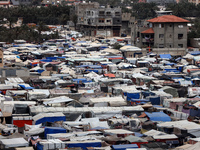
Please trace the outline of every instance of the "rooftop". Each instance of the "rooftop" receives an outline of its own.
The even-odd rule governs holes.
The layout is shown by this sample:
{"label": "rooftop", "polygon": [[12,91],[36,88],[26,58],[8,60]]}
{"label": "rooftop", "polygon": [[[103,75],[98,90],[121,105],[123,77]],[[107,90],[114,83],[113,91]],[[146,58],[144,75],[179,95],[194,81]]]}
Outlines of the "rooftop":
{"label": "rooftop", "polygon": [[146,21],[149,21],[147,22],[157,23],[161,23],[164,22],[162,23],[167,22],[189,22],[188,20],[172,15],[162,15],[164,16],[160,16]]}

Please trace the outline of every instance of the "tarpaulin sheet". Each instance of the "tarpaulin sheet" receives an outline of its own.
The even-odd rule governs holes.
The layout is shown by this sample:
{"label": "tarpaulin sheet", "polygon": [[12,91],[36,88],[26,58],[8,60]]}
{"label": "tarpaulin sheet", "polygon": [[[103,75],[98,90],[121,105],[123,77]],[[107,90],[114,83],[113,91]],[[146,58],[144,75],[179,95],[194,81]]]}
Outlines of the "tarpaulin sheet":
{"label": "tarpaulin sheet", "polygon": [[161,121],[166,122],[171,121],[171,118],[166,114],[162,112],[153,112],[151,113],[145,112],[148,117],[149,117],[151,121]]}
{"label": "tarpaulin sheet", "polygon": [[149,102],[150,101],[152,105],[160,105],[160,97],[152,96],[150,96],[149,98]]}
{"label": "tarpaulin sheet", "polygon": [[77,82],[79,84],[81,81],[83,83],[92,82],[92,80],[88,80],[85,78],[81,78],[83,79],[72,79],[73,82]]}
{"label": "tarpaulin sheet", "polygon": [[126,93],[127,99],[129,101],[132,99],[139,99],[140,97],[140,93]]}
{"label": "tarpaulin sheet", "polygon": [[80,147],[84,150],[87,150],[87,147],[101,147],[101,142],[90,142],[92,143],[89,142],[87,143],[73,143],[67,144],[68,149],[69,148]]}
{"label": "tarpaulin sheet", "polygon": [[171,55],[169,54],[160,54],[160,58],[165,59],[171,59]]}
{"label": "tarpaulin sheet", "polygon": [[84,71],[88,72],[86,71],[98,73],[98,70],[92,70],[94,69],[90,70],[92,69],[88,69]]}
{"label": "tarpaulin sheet", "polygon": [[200,51],[193,51],[188,53],[190,53],[190,54],[194,56],[199,55],[200,55]]}
{"label": "tarpaulin sheet", "polygon": [[18,127],[24,127],[26,125],[24,124],[32,125],[32,120],[13,120],[13,125],[16,125]]}
{"label": "tarpaulin sheet", "polygon": [[50,117],[44,117],[40,119],[38,119],[35,123],[35,125],[42,123],[49,122],[62,121],[66,121],[66,117],[64,116],[52,116],[54,117],[48,116]]}
{"label": "tarpaulin sheet", "polygon": [[115,150],[125,150],[129,148],[138,148],[138,145],[136,144],[125,144],[123,145],[112,145],[112,148]]}
{"label": "tarpaulin sheet", "polygon": [[[20,87],[26,90],[35,89],[32,87],[27,87],[24,85],[19,84]],[[43,69],[43,71],[44,71],[44,70]]]}
{"label": "tarpaulin sheet", "polygon": [[60,133],[66,133],[66,129],[59,127],[45,127],[44,133],[45,139],[47,136],[47,134],[51,134]]}

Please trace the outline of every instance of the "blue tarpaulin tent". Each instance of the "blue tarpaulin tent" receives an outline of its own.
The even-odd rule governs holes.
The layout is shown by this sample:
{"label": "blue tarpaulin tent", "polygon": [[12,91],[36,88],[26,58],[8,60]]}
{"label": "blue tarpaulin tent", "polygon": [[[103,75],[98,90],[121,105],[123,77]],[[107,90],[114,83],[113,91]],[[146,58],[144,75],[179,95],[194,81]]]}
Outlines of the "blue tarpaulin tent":
{"label": "blue tarpaulin tent", "polygon": [[132,99],[139,99],[140,97],[140,92],[138,93],[124,93],[125,96],[127,96],[127,101],[130,101]]}
{"label": "blue tarpaulin tent", "polygon": [[194,56],[199,55],[200,55],[200,51],[193,51],[188,53],[190,53],[190,54]]}
{"label": "blue tarpaulin tent", "polygon": [[171,121],[171,118],[166,114],[162,112],[154,112],[150,113],[146,112],[145,113],[151,121],[159,121],[166,122]]}
{"label": "blue tarpaulin tent", "polygon": [[148,98],[152,105],[160,105],[160,97],[158,96],[149,96]]}
{"label": "blue tarpaulin tent", "polygon": [[23,89],[28,90],[35,89],[32,87],[26,87],[25,85],[19,84],[18,85]]}
{"label": "blue tarpaulin tent", "polygon": [[57,60],[58,57],[46,57],[46,59],[53,60]]}
{"label": "blue tarpaulin tent", "polygon": [[92,72],[94,72],[98,74],[99,71],[97,70],[89,69],[84,70],[87,72],[87,71]]}
{"label": "blue tarpaulin tent", "polygon": [[160,58],[165,59],[171,59],[172,58],[170,54],[160,54]]}
{"label": "blue tarpaulin tent", "polygon": [[84,150],[87,150],[88,147],[101,147],[101,141],[86,141],[82,142],[80,141],[78,142],[79,141],[71,143],[66,143],[67,147],[70,148],[80,147],[81,148]]}
{"label": "blue tarpaulin tent", "polygon": [[47,136],[47,134],[51,134],[60,133],[66,133],[66,129],[59,127],[45,127],[44,133],[45,139]]}
{"label": "blue tarpaulin tent", "polygon": [[79,85],[80,82],[85,83],[92,82],[92,80],[88,80],[85,78],[81,78],[83,79],[72,79],[73,82],[77,82]]}
{"label": "blue tarpaulin tent", "polygon": [[35,125],[42,123],[50,122],[61,121],[66,121],[66,116],[64,114],[60,113],[40,113],[42,114],[35,115],[33,119],[34,119],[35,123]]}
{"label": "blue tarpaulin tent", "polygon": [[112,148],[115,150],[125,150],[129,148],[138,148],[138,145],[136,144],[125,144],[123,145],[112,145]]}

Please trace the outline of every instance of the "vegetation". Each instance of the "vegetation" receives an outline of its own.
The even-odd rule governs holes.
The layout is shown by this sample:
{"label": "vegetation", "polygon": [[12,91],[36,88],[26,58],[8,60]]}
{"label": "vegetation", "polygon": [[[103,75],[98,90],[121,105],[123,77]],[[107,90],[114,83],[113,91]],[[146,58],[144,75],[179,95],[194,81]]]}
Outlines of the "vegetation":
{"label": "vegetation", "polygon": [[41,34],[41,30],[47,30],[47,29],[41,22],[40,25],[37,27],[38,31],[35,30],[35,28],[30,28],[26,25],[22,25],[21,27],[9,28],[4,27],[0,27],[0,41],[4,42],[8,42],[11,43],[15,40],[19,39],[23,39],[29,42],[39,43],[43,41],[43,39],[47,39],[58,38],[58,33],[49,35],[43,35]]}
{"label": "vegetation", "polygon": [[9,22],[11,19],[11,22],[16,22],[17,18],[19,17],[23,17],[23,22],[24,24],[31,23],[35,23],[42,22],[46,24],[53,25],[67,23],[65,22],[69,20],[70,12],[70,7],[68,6],[60,6],[62,5],[54,6],[51,5],[47,7],[33,7],[23,6],[8,8],[10,9],[5,8],[1,8],[0,15],[0,20],[4,18],[7,18]]}

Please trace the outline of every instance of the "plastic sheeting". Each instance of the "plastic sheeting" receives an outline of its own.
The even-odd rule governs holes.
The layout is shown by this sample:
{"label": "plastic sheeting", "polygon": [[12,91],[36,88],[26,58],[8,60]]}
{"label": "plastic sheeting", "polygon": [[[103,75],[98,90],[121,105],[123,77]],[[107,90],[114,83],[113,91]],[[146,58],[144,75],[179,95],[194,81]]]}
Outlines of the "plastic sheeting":
{"label": "plastic sheeting", "polygon": [[45,127],[44,132],[45,139],[47,136],[47,134],[51,134],[60,133],[66,133],[66,129],[59,127]]}
{"label": "plastic sheeting", "polygon": [[79,141],[73,142],[66,142],[67,147],[69,148],[73,148],[80,147],[84,150],[87,150],[87,147],[101,147],[101,141],[97,140],[93,141],[88,141],[80,142],[82,141],[78,142]]}
{"label": "plastic sheeting", "polygon": [[145,112],[148,117],[149,117],[151,121],[160,121],[164,122],[171,121],[171,118],[166,114],[162,112],[153,112],[151,113]]}
{"label": "plastic sheeting", "polygon": [[123,145],[112,145],[112,148],[115,150],[126,150],[128,148],[138,148],[138,145],[136,144],[125,144]]}

